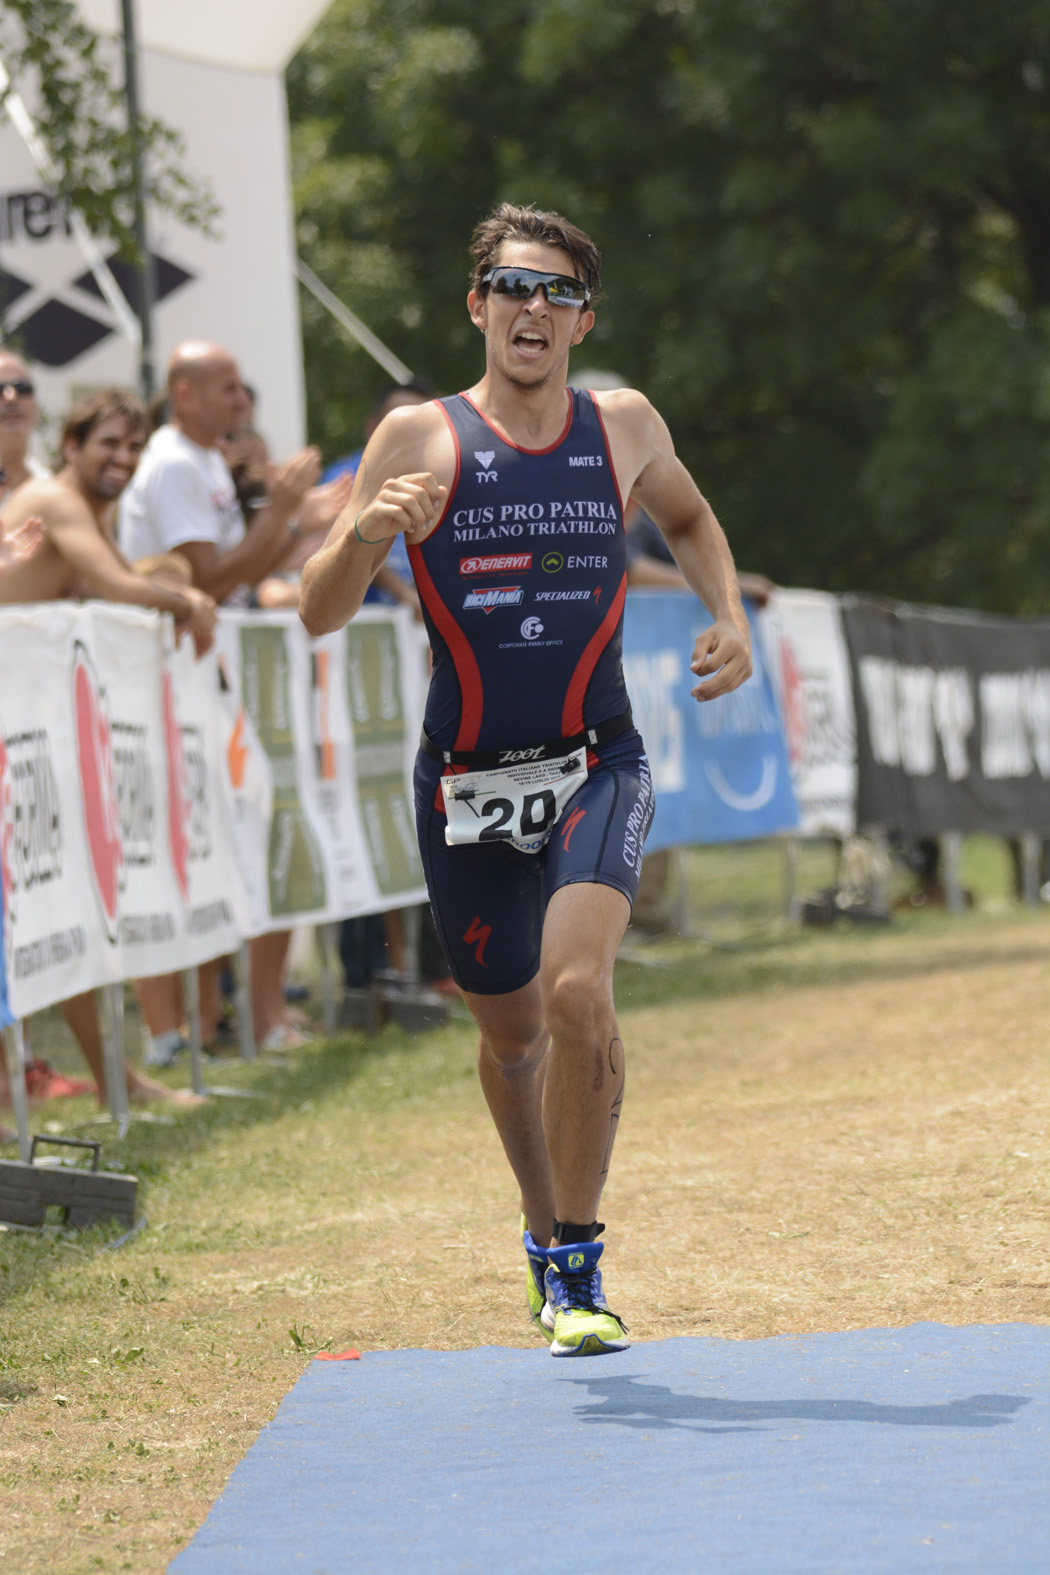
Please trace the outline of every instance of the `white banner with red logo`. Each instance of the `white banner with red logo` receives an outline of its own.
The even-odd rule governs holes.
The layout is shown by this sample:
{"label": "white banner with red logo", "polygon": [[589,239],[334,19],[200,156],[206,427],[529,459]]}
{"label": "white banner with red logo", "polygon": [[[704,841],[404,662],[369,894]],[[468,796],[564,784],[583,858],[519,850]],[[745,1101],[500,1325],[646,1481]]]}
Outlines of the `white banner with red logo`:
{"label": "white banner with red logo", "polygon": [[217,652],[197,662],[187,641],[175,648],[169,619],[107,604],[56,604],[0,609],[0,866],[3,924],[0,1013],[20,1017],[104,983],[171,972],[231,952],[245,936],[425,901],[411,805],[411,772],[420,723],[424,678],[419,632],[405,611],[365,610],[348,629],[312,643],[294,614],[222,614]]}
{"label": "white banner with red logo", "polygon": [[849,661],[837,597],[822,592],[776,589],[759,620],[765,655],[783,719],[793,785],[799,809],[799,831],[806,836],[850,836],[855,829],[857,784],[856,726]]}
{"label": "white banner with red logo", "polygon": [[189,649],[174,651],[170,621],[151,614],[96,604],[6,609],[0,619],[0,856],[4,893],[4,958],[9,1009],[18,1017],[105,982],[174,971],[228,951],[237,946],[247,912],[231,850],[215,707],[216,659],[196,664]]}

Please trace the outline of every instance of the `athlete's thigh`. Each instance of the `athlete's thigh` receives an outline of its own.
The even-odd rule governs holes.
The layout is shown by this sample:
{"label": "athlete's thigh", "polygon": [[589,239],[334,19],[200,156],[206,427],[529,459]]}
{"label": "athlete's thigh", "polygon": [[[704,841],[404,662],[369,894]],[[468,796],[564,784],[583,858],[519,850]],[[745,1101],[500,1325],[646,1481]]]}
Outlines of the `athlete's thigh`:
{"label": "athlete's thigh", "polygon": [[543,890],[541,860],[497,844],[448,847],[444,838],[445,818],[417,790],[416,799],[419,844],[435,924],[452,976],[463,990],[480,995],[501,995],[520,989],[534,978],[539,969],[543,913]]}
{"label": "athlete's thigh", "polygon": [[641,870],[643,844],[652,819],[654,804],[649,766],[637,734],[610,747],[564,810],[545,849],[545,893],[547,902],[560,888],[577,883],[592,883],[614,887],[633,905]]}

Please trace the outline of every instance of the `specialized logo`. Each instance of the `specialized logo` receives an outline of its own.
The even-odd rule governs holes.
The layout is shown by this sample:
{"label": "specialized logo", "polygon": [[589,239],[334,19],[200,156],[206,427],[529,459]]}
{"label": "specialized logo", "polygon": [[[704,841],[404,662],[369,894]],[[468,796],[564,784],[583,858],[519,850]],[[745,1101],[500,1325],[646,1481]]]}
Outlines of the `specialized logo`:
{"label": "specialized logo", "polygon": [[586,815],[586,810],[577,805],[566,819],[560,830],[564,851],[569,851],[569,843],[573,832]]}
{"label": "specialized logo", "polygon": [[463,937],[465,944],[476,946],[475,955],[477,961],[480,966],[485,966],[483,954],[487,942],[491,933],[491,925],[481,925],[480,916],[475,916]]}
{"label": "specialized logo", "polygon": [[115,788],[111,727],[104,696],[87,649],[78,640],[75,644],[72,681],[77,753],[85,827],[95,893],[108,938],[115,944],[118,936],[118,909],[124,871],[119,809]]}
{"label": "specialized logo", "polygon": [[565,561],[563,555],[554,551],[545,554],[541,561],[541,565],[544,571],[548,573],[555,573],[560,571],[564,566]]}
{"label": "specialized logo", "polygon": [[526,572],[531,569],[533,557],[531,553],[499,554],[483,556],[476,556],[460,559],[459,572],[463,576],[492,573]]}
{"label": "specialized logo", "polygon": [[496,481],[498,473],[490,468],[495,456],[494,451],[474,451],[474,456],[481,468],[477,473],[477,481]]}
{"label": "specialized logo", "polygon": [[568,1268],[570,1272],[582,1270],[585,1264],[585,1255],[582,1253],[570,1253],[568,1260]]}
{"label": "specialized logo", "polygon": [[174,686],[170,669],[165,669],[162,679],[162,713],[167,759],[169,842],[176,882],[182,901],[189,903],[190,802],[187,771],[182,737],[175,705]]}
{"label": "specialized logo", "polygon": [[575,590],[562,590],[540,591],[535,594],[534,601],[539,602],[587,602],[593,598],[597,603],[601,594],[601,587],[597,587],[593,592],[585,589]]}
{"label": "specialized logo", "polygon": [[523,601],[524,592],[520,586],[503,586],[469,592],[463,602],[464,609],[481,609],[487,613],[498,607],[519,605]]}
{"label": "specialized logo", "polygon": [[535,616],[530,616],[523,621],[521,625],[521,633],[524,638],[528,640],[533,640],[543,633],[544,626],[541,620]]}

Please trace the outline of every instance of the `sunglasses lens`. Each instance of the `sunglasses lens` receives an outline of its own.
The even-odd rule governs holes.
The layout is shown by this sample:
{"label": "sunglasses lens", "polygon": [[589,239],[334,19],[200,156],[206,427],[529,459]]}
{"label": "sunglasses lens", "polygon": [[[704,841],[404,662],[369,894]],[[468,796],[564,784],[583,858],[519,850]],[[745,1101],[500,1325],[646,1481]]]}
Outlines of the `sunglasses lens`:
{"label": "sunglasses lens", "polygon": [[538,286],[542,286],[550,303],[569,306],[583,304],[587,298],[586,288],[581,282],[566,276],[548,274],[533,270],[504,268],[493,272],[487,277],[494,293],[504,294],[520,300],[528,300]]}
{"label": "sunglasses lens", "polygon": [[29,397],[34,394],[34,386],[31,382],[24,380],[9,380],[0,383],[0,395],[10,387],[18,396]]}

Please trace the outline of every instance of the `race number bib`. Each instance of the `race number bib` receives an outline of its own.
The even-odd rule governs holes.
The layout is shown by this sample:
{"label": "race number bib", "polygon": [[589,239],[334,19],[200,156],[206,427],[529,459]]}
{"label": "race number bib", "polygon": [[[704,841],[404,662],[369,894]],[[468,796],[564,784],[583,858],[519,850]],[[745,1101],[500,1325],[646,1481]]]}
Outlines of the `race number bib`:
{"label": "race number bib", "polygon": [[441,780],[447,816],[445,839],[450,846],[478,843],[508,842],[525,853],[536,853],[544,846],[565,806],[587,777],[586,751],[582,749],[566,756],[446,777]]}

